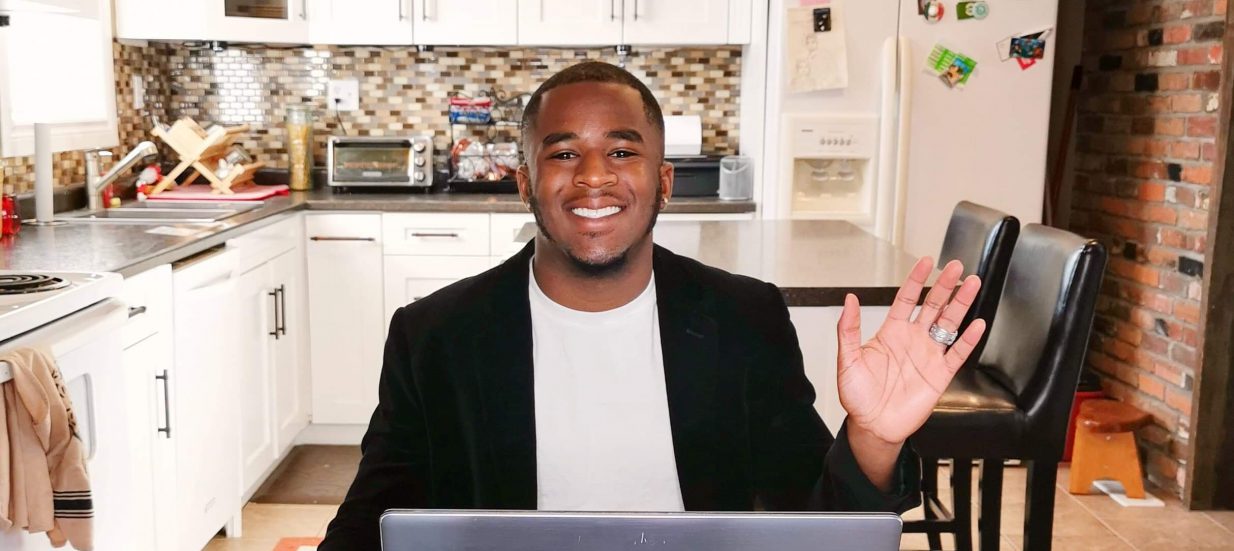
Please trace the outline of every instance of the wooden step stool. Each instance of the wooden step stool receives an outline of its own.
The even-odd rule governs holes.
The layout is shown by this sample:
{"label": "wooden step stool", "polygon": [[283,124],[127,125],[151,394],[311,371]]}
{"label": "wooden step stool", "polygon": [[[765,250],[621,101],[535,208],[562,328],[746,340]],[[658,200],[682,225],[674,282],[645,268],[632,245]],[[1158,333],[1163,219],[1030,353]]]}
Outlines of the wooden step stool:
{"label": "wooden step stool", "polygon": [[1112,400],[1089,400],[1082,404],[1077,421],[1077,429],[1070,472],[1070,494],[1092,494],[1092,483],[1096,480],[1108,479],[1120,482],[1129,498],[1143,499],[1145,495],[1134,431],[1150,423],[1150,415],[1128,404]]}

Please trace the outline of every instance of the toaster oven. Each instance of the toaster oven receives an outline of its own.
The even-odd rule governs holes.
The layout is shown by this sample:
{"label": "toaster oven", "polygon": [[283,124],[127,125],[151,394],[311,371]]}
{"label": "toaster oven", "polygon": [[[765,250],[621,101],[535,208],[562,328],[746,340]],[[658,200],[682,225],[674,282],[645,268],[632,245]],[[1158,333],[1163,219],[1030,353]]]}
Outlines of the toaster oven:
{"label": "toaster oven", "polygon": [[433,184],[433,145],[431,135],[417,135],[406,137],[364,137],[330,136],[327,142],[327,185],[340,187],[355,186],[428,187]]}

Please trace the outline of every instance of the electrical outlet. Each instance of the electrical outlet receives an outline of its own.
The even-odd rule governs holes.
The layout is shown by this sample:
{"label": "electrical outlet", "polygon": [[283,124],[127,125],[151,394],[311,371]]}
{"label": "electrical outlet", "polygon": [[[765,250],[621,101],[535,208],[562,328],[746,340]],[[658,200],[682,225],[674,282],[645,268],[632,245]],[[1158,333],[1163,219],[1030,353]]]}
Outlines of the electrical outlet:
{"label": "electrical outlet", "polygon": [[328,107],[342,111],[354,111],[359,110],[359,93],[358,80],[352,79],[345,80],[330,80],[328,84]]}

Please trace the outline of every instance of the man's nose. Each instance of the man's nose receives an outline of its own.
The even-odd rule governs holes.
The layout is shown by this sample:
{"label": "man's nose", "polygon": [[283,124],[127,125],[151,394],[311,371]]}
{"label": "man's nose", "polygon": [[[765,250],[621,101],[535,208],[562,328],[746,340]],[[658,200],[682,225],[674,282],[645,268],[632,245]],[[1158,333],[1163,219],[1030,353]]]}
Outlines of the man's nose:
{"label": "man's nose", "polygon": [[599,153],[592,153],[583,155],[576,171],[575,178],[575,185],[597,188],[613,185],[617,182],[616,175],[607,162],[607,156]]}

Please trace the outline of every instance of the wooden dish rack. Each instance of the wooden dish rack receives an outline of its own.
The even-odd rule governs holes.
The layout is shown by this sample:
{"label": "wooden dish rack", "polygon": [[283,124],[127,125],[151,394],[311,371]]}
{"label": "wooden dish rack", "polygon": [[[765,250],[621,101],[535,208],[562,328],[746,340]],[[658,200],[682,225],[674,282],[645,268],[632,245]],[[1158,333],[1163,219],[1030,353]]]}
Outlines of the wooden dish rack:
{"label": "wooden dish rack", "polygon": [[213,167],[217,166],[219,159],[227,155],[232,145],[249,131],[249,127],[245,125],[230,127],[214,126],[208,132],[190,118],[184,116],[167,129],[155,127],[152,133],[170,147],[180,159],[180,163],[153,188],[151,194],[159,194],[177,182],[176,178],[187,171],[191,171],[182,184],[189,185],[201,177],[205,177],[215,194],[233,194],[232,186],[251,181],[257,169],[265,166],[264,162],[254,162],[233,167],[225,177],[219,177]]}

